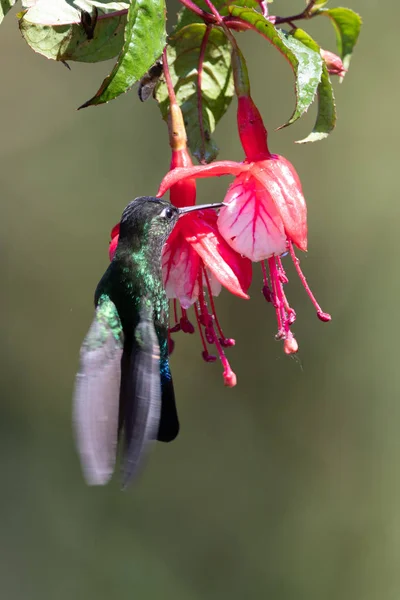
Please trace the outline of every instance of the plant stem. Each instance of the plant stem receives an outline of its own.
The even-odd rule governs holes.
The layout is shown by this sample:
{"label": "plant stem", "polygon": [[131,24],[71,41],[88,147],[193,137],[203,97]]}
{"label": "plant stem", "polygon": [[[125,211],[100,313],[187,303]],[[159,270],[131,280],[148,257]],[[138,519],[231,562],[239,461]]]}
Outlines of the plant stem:
{"label": "plant stem", "polygon": [[168,95],[170,100],[170,104],[176,104],[176,97],[175,92],[170,73],[168,63],[167,50],[167,46],[165,46],[163,52],[162,56],[163,60],[163,70],[166,83],[168,92]]}

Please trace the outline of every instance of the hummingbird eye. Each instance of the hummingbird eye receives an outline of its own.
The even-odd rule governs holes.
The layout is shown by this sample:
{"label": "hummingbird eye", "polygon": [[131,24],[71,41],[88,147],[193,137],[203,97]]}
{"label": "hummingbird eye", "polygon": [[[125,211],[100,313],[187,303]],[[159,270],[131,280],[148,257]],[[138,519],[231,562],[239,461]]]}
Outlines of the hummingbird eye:
{"label": "hummingbird eye", "polygon": [[173,212],[172,208],[168,207],[164,209],[161,214],[161,217],[165,218],[169,220],[173,217],[174,212]]}

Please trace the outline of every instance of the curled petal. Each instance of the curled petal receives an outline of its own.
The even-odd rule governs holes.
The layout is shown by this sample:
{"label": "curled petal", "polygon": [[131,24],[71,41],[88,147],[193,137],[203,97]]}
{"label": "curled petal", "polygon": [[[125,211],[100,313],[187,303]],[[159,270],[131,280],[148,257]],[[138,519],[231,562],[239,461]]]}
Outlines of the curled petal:
{"label": "curled petal", "polygon": [[218,221],[218,226],[222,235],[233,249],[253,261],[260,261],[275,255],[279,255],[286,251],[286,237],[282,220],[280,215],[271,196],[265,188],[256,178],[248,174],[241,174],[229,188],[224,201],[227,205],[220,210]]}
{"label": "curled petal", "polygon": [[185,238],[203,261],[206,266],[221,284],[225,287],[232,293],[242,298],[249,299],[247,291],[251,283],[252,273],[252,268],[251,261],[246,258],[241,256],[231,248],[223,238],[219,232],[216,223],[216,214],[213,223],[212,218],[202,217],[200,215],[187,222],[185,229]]}
{"label": "curled petal", "polygon": [[182,235],[177,235],[173,239],[169,238],[163,249],[162,260],[162,268],[164,287],[168,298],[177,298],[184,309],[188,308],[197,300],[198,294],[198,271],[200,267],[200,259],[198,255],[186,241]]}
{"label": "curled petal", "polygon": [[220,282],[212,272],[207,268],[206,267],[207,274],[209,281],[212,295],[217,297],[220,293],[222,288],[222,284]]}
{"label": "curled petal", "polygon": [[206,165],[201,165],[190,167],[175,168],[167,173],[163,179],[158,190],[157,197],[161,197],[174,185],[178,182],[190,178],[201,178],[226,175],[237,175],[249,169],[249,165],[245,163],[239,163],[231,161],[219,161]]}
{"label": "curled petal", "polygon": [[109,257],[110,261],[113,259],[117,248],[119,239],[120,223],[118,223],[118,224],[114,226],[111,232],[111,240],[109,246]]}
{"label": "curled petal", "polygon": [[252,164],[251,172],[264,187],[272,199],[282,219],[287,236],[303,251],[307,251],[307,210],[305,200],[302,191],[301,183],[297,174],[291,163],[281,156],[272,154],[270,159],[265,160]]}
{"label": "curled petal", "polygon": [[115,236],[119,235],[120,229],[120,223],[117,223],[113,228],[111,232],[111,238],[112,240]]}

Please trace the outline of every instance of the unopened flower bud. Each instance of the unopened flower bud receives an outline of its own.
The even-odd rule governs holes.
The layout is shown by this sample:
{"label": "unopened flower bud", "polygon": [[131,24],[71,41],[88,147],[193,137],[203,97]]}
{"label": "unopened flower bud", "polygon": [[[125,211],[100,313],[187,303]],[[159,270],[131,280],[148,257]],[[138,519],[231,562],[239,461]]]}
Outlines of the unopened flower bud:
{"label": "unopened flower bud", "polygon": [[325,62],[330,75],[337,75],[342,79],[347,71],[344,67],[342,60],[339,56],[329,51],[323,50],[325,49],[320,49],[321,56]]}

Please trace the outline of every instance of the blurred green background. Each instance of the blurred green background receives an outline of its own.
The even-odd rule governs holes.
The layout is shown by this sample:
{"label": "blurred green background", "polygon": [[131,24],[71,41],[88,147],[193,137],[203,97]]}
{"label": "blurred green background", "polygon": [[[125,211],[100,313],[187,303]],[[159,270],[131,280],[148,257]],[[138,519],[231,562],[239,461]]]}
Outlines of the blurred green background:
{"label": "blurred green background", "polygon": [[[273,131],[290,116],[294,103],[292,73],[287,63],[266,41],[248,33],[240,38],[249,63],[254,95],[270,131],[270,148],[292,161],[301,177],[309,209],[309,255],[301,263],[322,307],[334,316],[330,324],[319,322],[292,268],[287,293],[299,316],[294,330],[300,345],[299,361],[287,358],[274,338],[276,327],[273,311],[260,294],[261,272],[255,267],[251,301],[244,302],[223,293],[216,303],[226,333],[238,342],[228,354],[239,381],[235,390],[223,388],[220,365],[201,361],[199,339],[179,334],[172,364],[182,428],[174,444],[156,446],[137,485],[121,494],[117,478],[106,488],[88,488],[83,481],[71,431],[71,400],[79,348],[93,315],[92,293],[108,262],[107,252],[109,233],[128,201],[138,195],[154,194],[169,163],[167,132],[154,102],[140,103],[134,90],[106,106],[76,111],[96,90],[112,64],[71,65],[72,70],[34,54],[20,38],[13,10],[0,29],[1,98],[0,176],[2,200],[0,224],[1,263],[0,544],[0,595],[3,600],[107,600],[111,599],[238,600],[245,597],[284,600],[395,600],[400,597],[400,416],[397,326],[399,288],[398,127],[396,118],[400,88],[397,57],[399,8],[397,1],[349,0],[348,4],[364,16],[364,27],[344,85],[335,84],[339,117],[337,129],[327,141],[304,146],[293,145],[313,128],[315,108],[300,123],[279,132]],[[233,106],[217,131],[222,158],[241,159]],[[334,50],[334,35],[326,18],[311,22],[309,28],[325,48]],[[226,181],[199,183],[199,201],[221,200]],[[275,1],[275,12],[285,15],[304,6],[303,1]]]}

